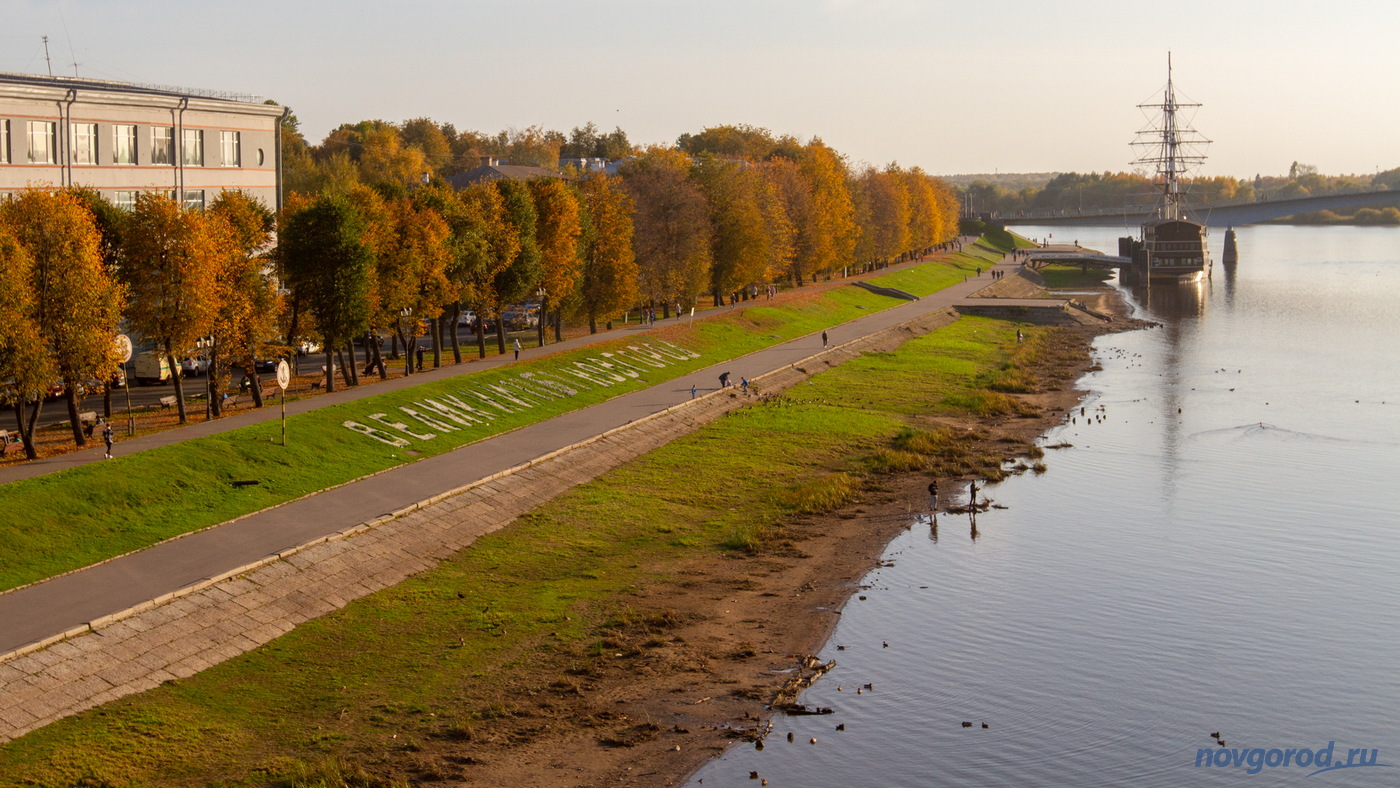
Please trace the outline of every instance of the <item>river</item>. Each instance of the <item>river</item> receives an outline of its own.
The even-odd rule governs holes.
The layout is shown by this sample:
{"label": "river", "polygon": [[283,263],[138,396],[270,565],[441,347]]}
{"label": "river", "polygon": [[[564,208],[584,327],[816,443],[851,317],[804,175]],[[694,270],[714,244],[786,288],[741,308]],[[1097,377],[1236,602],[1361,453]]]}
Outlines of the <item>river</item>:
{"label": "river", "polygon": [[[1218,261],[1208,282],[1127,293],[1139,314],[1162,327],[1102,337],[1094,348],[1101,368],[1079,382],[1089,393],[1082,414],[1044,436],[1048,466],[1046,474],[1016,476],[985,491],[1000,506],[976,518],[941,514],[936,528],[922,518],[887,547],[887,564],[869,574],[820,656],[840,663],[801,698],[806,705],[832,707],[833,715],[776,718],[766,747],[738,746],[697,772],[689,786],[751,785],[750,770],[773,786],[1400,785],[1400,356],[1400,228],[1263,226],[1239,228],[1240,263],[1230,272]],[[1113,254],[1122,228],[1015,228],[1032,238],[1052,233]],[[1394,765],[1317,769],[1346,762],[1350,758]],[[1211,230],[1213,255],[1221,255],[1223,230]]]}

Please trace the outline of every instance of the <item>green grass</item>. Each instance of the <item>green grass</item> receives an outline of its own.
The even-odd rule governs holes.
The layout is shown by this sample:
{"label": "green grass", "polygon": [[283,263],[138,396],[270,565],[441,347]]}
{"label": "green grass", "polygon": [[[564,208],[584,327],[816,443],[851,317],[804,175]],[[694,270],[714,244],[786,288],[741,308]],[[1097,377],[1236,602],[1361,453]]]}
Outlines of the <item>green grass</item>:
{"label": "green grass", "polygon": [[[288,447],[280,446],[280,424],[274,421],[142,452],[0,487],[0,591],[40,580],[346,482],[417,460],[400,449],[368,439],[341,426],[348,419],[378,427],[367,416],[373,413],[399,414],[398,407],[493,383],[529,371],[568,377],[560,372],[576,361],[649,340],[632,338],[386,393],[288,418]],[[698,359],[674,363],[609,387],[587,386],[578,395],[512,413],[501,413],[487,425],[455,432],[437,431],[437,438],[411,446],[423,458],[632,391],[902,303],[858,288],[844,287],[744,309],[693,324],[668,327],[657,335],[701,355]],[[934,263],[922,267],[942,270],[958,264]],[[255,485],[234,487],[234,481],[257,481]]]}
{"label": "green grass", "polygon": [[985,250],[969,245],[964,251],[951,256],[948,263],[943,265],[921,265],[893,272],[870,280],[873,284],[899,289],[920,297],[926,296],[963,281],[965,277],[974,276],[978,267],[985,271],[996,258]]}
{"label": "green grass", "polygon": [[[975,456],[963,431],[914,429],[910,425],[930,415],[967,415],[954,404],[981,391],[982,380],[1012,358],[1015,324],[968,316],[891,352],[863,356],[704,427],[561,497],[422,574],[307,624],[256,650],[192,677],[67,718],[0,747],[0,786],[110,785],[115,786],[384,785],[405,779],[419,742],[469,739],[496,718],[512,713],[523,691],[558,692],[623,628],[663,629],[667,622],[629,610],[631,592],[649,584],[674,582],[669,569],[688,556],[718,551],[755,552],[781,538],[783,521],[797,513],[831,510],[855,498],[875,457],[887,450],[927,456],[931,465],[995,471],[1001,458]],[[523,664],[558,666],[558,686],[521,688],[500,673]]]}
{"label": "green grass", "polygon": [[1081,270],[1081,266],[1069,265],[1048,265],[1038,271],[1049,289],[1069,289],[1098,286],[1112,277],[1114,273],[1105,269],[1090,268],[1086,271]]}

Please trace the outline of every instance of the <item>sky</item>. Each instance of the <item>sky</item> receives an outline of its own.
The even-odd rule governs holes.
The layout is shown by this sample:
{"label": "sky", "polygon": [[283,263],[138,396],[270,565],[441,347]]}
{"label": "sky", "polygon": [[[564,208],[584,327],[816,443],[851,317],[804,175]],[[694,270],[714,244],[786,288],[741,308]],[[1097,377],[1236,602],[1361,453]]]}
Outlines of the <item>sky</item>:
{"label": "sky", "polygon": [[747,124],[806,139],[818,137],[859,164],[917,166],[933,174],[1126,171],[1134,168],[1130,141],[1149,121],[1137,105],[1161,100],[1171,51],[1178,98],[1202,104],[1190,121],[1211,143],[1201,175],[1282,175],[1295,160],[1327,174],[1368,173],[1400,167],[1400,62],[1393,45],[1400,28],[1400,3],[1360,0],[1340,5],[1249,0],[1181,0],[1152,4],[1119,0],[718,0],[399,0],[392,2],[297,0],[193,3],[170,0],[5,0],[0,40],[0,72],[48,73],[41,36],[47,35],[53,74],[95,78],[251,93],[292,107],[312,144],[340,123],[425,117],[488,133],[537,125],[566,132],[591,121],[605,131],[620,126],[634,143],[673,143],[680,134],[722,124]]}

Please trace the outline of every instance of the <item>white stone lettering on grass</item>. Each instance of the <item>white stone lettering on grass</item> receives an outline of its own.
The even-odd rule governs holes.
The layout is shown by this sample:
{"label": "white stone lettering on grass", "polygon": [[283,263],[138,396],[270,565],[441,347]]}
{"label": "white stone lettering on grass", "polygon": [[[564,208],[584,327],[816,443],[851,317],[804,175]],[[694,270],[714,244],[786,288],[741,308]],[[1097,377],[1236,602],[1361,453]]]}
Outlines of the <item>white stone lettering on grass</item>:
{"label": "white stone lettering on grass", "polygon": [[473,415],[469,410],[447,405],[434,400],[424,400],[413,404],[427,411],[433,412],[436,416],[448,418],[464,427],[471,427],[484,423],[483,419]]}
{"label": "white stone lettering on grass", "polygon": [[579,394],[579,390],[572,387],[565,382],[552,376],[542,373],[527,372],[520,375],[523,379],[552,391],[561,396],[573,396]]}
{"label": "white stone lettering on grass", "polygon": [[665,361],[661,360],[659,356],[651,356],[640,346],[633,345],[628,347],[631,352],[627,358],[634,363],[641,363],[656,368],[663,368],[669,365]]}
{"label": "white stone lettering on grass", "polygon": [[425,415],[416,409],[405,406],[399,406],[399,409],[409,416],[429,426],[444,432],[460,431],[460,427],[453,426]]}
{"label": "white stone lettering on grass", "polygon": [[486,388],[499,396],[503,399],[518,405],[522,408],[533,408],[537,403],[522,398],[508,389],[498,384],[487,384]]}
{"label": "white stone lettering on grass", "polygon": [[602,376],[601,372],[582,362],[575,361],[573,364],[574,368],[563,370],[568,374],[601,387],[611,387],[613,382]]}
{"label": "white stone lettering on grass", "polygon": [[515,413],[516,411],[498,402],[487,394],[475,389],[469,389],[462,392],[467,395],[474,397],[480,400],[484,403],[505,413]]}
{"label": "white stone lettering on grass", "polygon": [[460,409],[474,416],[483,418],[489,421],[497,419],[497,415],[488,411],[478,409],[453,395],[443,395],[443,400]]}
{"label": "white stone lettering on grass", "polygon": [[376,440],[398,448],[403,448],[410,445],[410,441],[355,421],[345,421],[342,426],[346,428],[360,433]]}
{"label": "white stone lettering on grass", "polygon": [[395,422],[385,421],[388,417],[388,413],[379,413],[375,414],[370,414],[368,418],[376,421],[385,426],[403,433],[421,441],[426,441],[434,439],[437,435],[433,433],[421,434],[416,433],[409,429],[408,425],[400,422]]}
{"label": "white stone lettering on grass", "polygon": [[540,387],[534,386],[525,381],[516,379],[506,379],[499,382],[501,385],[518,392],[523,396],[531,398],[540,402],[547,402],[554,401],[558,398],[547,393]]}
{"label": "white stone lettering on grass", "polygon": [[645,371],[635,366],[622,357],[621,353],[615,353],[605,352],[601,355],[610,362],[612,366],[619,368],[625,374],[629,377],[635,378]]}
{"label": "white stone lettering on grass", "polygon": [[[701,354],[680,347],[664,340],[658,340],[657,344],[661,346],[660,351],[663,354],[669,356],[675,360],[682,361],[688,360],[696,358],[700,358]],[[652,347],[650,343],[646,343],[648,348]]]}

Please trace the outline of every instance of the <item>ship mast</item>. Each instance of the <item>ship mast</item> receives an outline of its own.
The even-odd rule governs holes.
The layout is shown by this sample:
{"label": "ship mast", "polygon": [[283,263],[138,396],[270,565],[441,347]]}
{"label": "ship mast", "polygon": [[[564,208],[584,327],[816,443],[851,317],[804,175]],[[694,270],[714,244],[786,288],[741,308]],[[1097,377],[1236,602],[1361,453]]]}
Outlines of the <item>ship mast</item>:
{"label": "ship mast", "polygon": [[1176,97],[1172,77],[1171,53],[1168,53],[1168,78],[1161,103],[1137,105],[1143,110],[1152,109],[1158,111],[1152,123],[1138,132],[1132,144],[1143,151],[1134,163],[1154,166],[1158,181],[1154,184],[1161,189],[1158,205],[1158,218],[1174,220],[1182,218],[1183,191],[1181,181],[1189,171],[1205,161],[1204,147],[1210,143],[1179,116],[1180,110],[1198,108],[1200,104],[1179,102]]}

